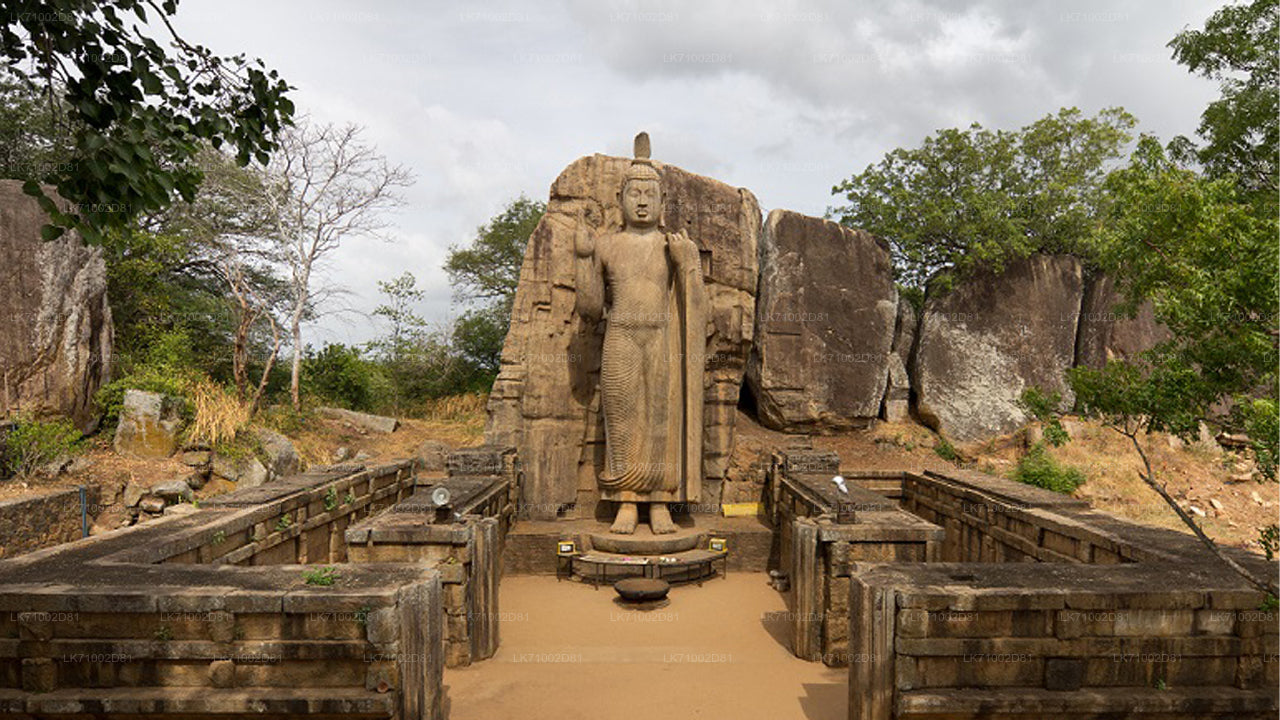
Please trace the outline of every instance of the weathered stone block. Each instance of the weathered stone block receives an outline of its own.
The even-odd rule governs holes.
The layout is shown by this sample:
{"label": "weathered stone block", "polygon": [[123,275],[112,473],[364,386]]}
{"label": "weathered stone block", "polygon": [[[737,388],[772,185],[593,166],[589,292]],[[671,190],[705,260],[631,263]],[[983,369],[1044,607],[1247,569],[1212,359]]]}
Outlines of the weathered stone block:
{"label": "weathered stone block", "polygon": [[1234,632],[1236,611],[1228,610],[1204,609],[1195,611],[1195,634],[1200,635],[1229,635]]}
{"label": "weathered stone block", "polygon": [[368,611],[365,618],[367,639],[373,643],[389,643],[395,641],[400,632],[397,611],[393,608],[380,608]]}
{"label": "weathered stone block", "polygon": [[1055,691],[1072,691],[1080,689],[1084,683],[1086,671],[1086,660],[1078,658],[1048,658],[1045,662],[1045,689]]}
{"label": "weathered stone block", "polygon": [[1194,612],[1189,610],[1133,609],[1116,610],[1114,631],[1117,636],[1159,636],[1166,637],[1190,635],[1195,617]]}
{"label": "weathered stone block", "polygon": [[50,692],[56,689],[56,668],[52,658],[21,658],[21,682],[23,691],[31,693],[43,693]]}
{"label": "weathered stone block", "polygon": [[213,642],[229,643],[235,639],[236,627],[236,620],[235,615],[224,610],[214,610],[207,615],[209,637]]}
{"label": "weathered stone block", "polygon": [[208,673],[208,682],[213,688],[224,689],[235,687],[235,682],[236,670],[234,661],[227,659],[215,660],[209,664]]}

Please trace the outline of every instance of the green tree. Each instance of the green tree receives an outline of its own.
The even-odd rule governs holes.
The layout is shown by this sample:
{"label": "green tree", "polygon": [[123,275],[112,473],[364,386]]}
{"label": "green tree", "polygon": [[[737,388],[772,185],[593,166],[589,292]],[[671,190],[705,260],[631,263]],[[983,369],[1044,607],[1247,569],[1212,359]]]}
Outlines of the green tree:
{"label": "green tree", "polygon": [[1174,59],[1194,73],[1218,81],[1221,95],[1204,110],[1198,132],[1205,142],[1194,154],[1211,177],[1232,175],[1249,191],[1275,192],[1277,185],[1277,154],[1280,142],[1280,54],[1277,50],[1277,38],[1280,34],[1280,17],[1277,0],[1258,0],[1250,3],[1227,5],[1213,14],[1202,29],[1180,32],[1170,43]]}
{"label": "green tree", "polygon": [[426,321],[413,311],[412,306],[423,299],[425,292],[417,287],[416,278],[411,272],[407,271],[390,281],[377,281],[379,291],[387,298],[387,302],[376,307],[372,314],[386,319],[390,324],[390,334],[385,338],[373,341],[370,345],[371,349],[380,354],[384,360],[394,365],[404,356],[407,348],[426,326]]}
{"label": "green tree", "polygon": [[998,270],[1006,263],[1038,252],[1090,254],[1087,245],[1094,222],[1101,185],[1111,165],[1122,157],[1136,119],[1120,108],[1108,108],[1091,119],[1072,107],[1041,119],[1017,131],[989,130],[975,124],[966,129],[943,129],[915,149],[895,149],[882,160],[833,188],[833,194],[842,194],[849,204],[828,211],[843,224],[867,230],[889,242],[899,283],[917,289],[939,270],[952,269],[962,274],[978,267]]}
{"label": "green tree", "polygon": [[386,389],[386,380],[375,365],[362,356],[359,349],[336,343],[328,343],[318,352],[311,352],[309,347],[302,365],[308,390],[322,400],[355,410],[375,410],[382,400]]}
{"label": "green tree", "polygon": [[[0,31],[0,52],[4,65],[31,90],[41,92],[72,149],[68,161],[43,175],[73,207],[59,209],[32,178],[25,190],[40,198],[53,223],[46,227],[46,237],[56,237],[67,227],[78,226],[89,240],[98,240],[102,229],[126,227],[137,214],[161,209],[177,197],[192,200],[201,174],[190,162],[205,142],[229,147],[242,165],[254,160],[265,164],[275,146],[274,135],[287,124],[293,111],[286,82],[260,62],[240,55],[223,57],[178,35],[171,22],[177,10],[178,0],[112,0],[88,4],[79,0],[11,0],[5,3]],[[145,33],[146,23],[155,20],[163,29],[160,41]]]}
{"label": "green tree", "polygon": [[392,406],[395,413],[400,413],[404,396],[413,383],[413,376],[417,369],[412,361],[416,345],[421,343],[426,333],[427,322],[412,310],[413,304],[421,301],[426,293],[417,288],[416,277],[407,271],[390,281],[378,281],[379,290],[387,298],[387,302],[376,307],[372,314],[383,318],[391,325],[389,334],[368,344],[369,349],[379,358],[386,370],[391,382]]}
{"label": "green tree", "polygon": [[[1145,466],[1141,476],[1211,551],[1257,587],[1276,596],[1276,578],[1257,578],[1224,554],[1158,482],[1139,437],[1158,429],[1191,437],[1205,420],[1248,433],[1261,481],[1277,480],[1280,343],[1280,297],[1276,261],[1280,248],[1280,195],[1276,181],[1277,125],[1277,57],[1280,52],[1275,0],[1257,0],[1253,3],[1228,5],[1212,15],[1202,30],[1187,30],[1171,40],[1175,59],[1193,72],[1220,80],[1221,96],[1203,112],[1199,132],[1205,144],[1198,147],[1185,138],[1176,138],[1166,153],[1153,138],[1142,138],[1129,166],[1112,174],[1105,183],[1108,200],[1098,234],[1104,267],[1118,279],[1130,309],[1150,300],[1157,320],[1168,325],[1173,338],[1132,361],[1112,362],[1100,370],[1074,369],[1069,377],[1082,411],[1101,417],[1129,439]],[[1260,531],[1260,540],[1270,558],[1280,533],[1280,525],[1272,524]],[[1202,176],[1178,164],[1190,155],[1206,170]],[[1215,412],[1229,403],[1231,414]]]}
{"label": "green tree", "polygon": [[451,345],[463,364],[459,378],[465,390],[488,389],[496,375],[503,345],[507,331],[526,246],[546,210],[545,203],[533,201],[522,195],[509,203],[504,210],[478,229],[475,237],[468,246],[451,248],[445,266],[456,296],[471,305],[456,321],[451,333]]}
{"label": "green tree", "polygon": [[545,203],[530,200],[523,195],[509,203],[504,210],[478,229],[475,238],[466,247],[452,247],[444,267],[458,296],[469,301],[500,302],[509,309],[515,292],[526,246],[530,237],[546,210]]}
{"label": "green tree", "polygon": [[69,164],[72,152],[71,137],[62,127],[46,96],[10,68],[0,66],[0,177],[45,182],[56,172]]}
{"label": "green tree", "polygon": [[486,390],[491,386],[499,367],[502,349],[508,329],[510,317],[509,309],[496,304],[466,311],[455,322],[452,332],[454,350],[467,365],[475,371],[468,390]]}
{"label": "green tree", "polygon": [[[1261,588],[1276,593],[1275,581],[1255,578],[1221,551],[1157,480],[1140,438],[1153,431],[1166,431],[1193,438],[1203,421],[1258,431],[1276,427],[1277,335],[1280,295],[1276,275],[1278,225],[1275,209],[1260,214],[1231,177],[1217,179],[1200,176],[1173,163],[1154,139],[1143,138],[1130,166],[1114,173],[1106,184],[1111,199],[1098,236],[1104,266],[1119,279],[1131,306],[1145,299],[1152,303],[1156,319],[1168,327],[1173,337],[1133,361],[1108,363],[1102,370],[1075,368],[1069,375],[1081,412],[1099,417],[1129,439],[1144,464],[1143,478],[1214,553]],[[1275,478],[1275,433],[1255,439],[1255,455],[1263,477]],[[1225,417],[1214,413],[1215,405],[1234,398],[1235,413]]]}

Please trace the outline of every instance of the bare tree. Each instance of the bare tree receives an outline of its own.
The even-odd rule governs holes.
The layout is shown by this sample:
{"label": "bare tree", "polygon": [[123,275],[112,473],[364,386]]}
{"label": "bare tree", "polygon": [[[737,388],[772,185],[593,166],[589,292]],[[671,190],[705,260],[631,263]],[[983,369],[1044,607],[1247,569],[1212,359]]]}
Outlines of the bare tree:
{"label": "bare tree", "polygon": [[331,285],[316,285],[321,264],[346,239],[353,236],[378,237],[387,227],[384,212],[404,203],[397,190],[413,183],[412,175],[404,166],[392,165],[370,145],[363,142],[359,125],[312,124],[304,118],[282,135],[280,145],[266,171],[265,196],[280,257],[289,270],[290,308],[287,320],[292,341],[291,397],[294,408],[300,408],[300,375],[303,347],[301,323],[339,289]]}
{"label": "bare tree", "polygon": [[[196,156],[196,163],[204,179],[193,201],[176,203],[155,219],[156,229],[185,236],[193,242],[196,260],[206,272],[223,283],[229,293],[228,302],[235,320],[232,342],[233,378],[240,398],[251,401],[256,412],[283,341],[277,315],[288,300],[287,285],[279,274],[281,263],[277,244],[272,238],[276,225],[267,208],[264,173],[240,165],[225,152],[206,146]],[[250,394],[248,371],[251,352],[256,343],[267,348],[262,374],[255,390]],[[254,342],[254,328],[264,322],[268,325],[271,339],[261,338]]]}

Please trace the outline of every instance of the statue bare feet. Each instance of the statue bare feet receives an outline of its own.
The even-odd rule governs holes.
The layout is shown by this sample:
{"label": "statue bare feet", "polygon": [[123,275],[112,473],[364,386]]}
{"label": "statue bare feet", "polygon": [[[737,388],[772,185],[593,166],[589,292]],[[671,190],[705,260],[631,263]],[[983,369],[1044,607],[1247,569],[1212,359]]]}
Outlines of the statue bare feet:
{"label": "statue bare feet", "polygon": [[650,526],[653,534],[668,534],[677,532],[678,528],[674,523],[671,517],[667,503],[654,502],[650,504]]}
{"label": "statue bare feet", "polygon": [[624,502],[619,504],[615,519],[609,531],[616,534],[633,534],[636,528],[638,521],[638,509],[636,503],[632,502]]}

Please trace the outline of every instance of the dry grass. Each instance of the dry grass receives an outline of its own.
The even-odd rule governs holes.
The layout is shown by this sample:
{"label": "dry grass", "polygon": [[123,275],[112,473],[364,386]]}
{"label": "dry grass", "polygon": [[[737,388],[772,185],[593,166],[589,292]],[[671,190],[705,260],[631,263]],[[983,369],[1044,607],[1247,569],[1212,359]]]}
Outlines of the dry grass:
{"label": "dry grass", "polygon": [[486,414],[487,394],[466,394],[425,401],[416,407],[412,418],[401,418],[399,429],[389,435],[362,432],[339,421],[320,418],[308,418],[299,430],[287,433],[292,438],[301,458],[309,465],[324,465],[334,462],[334,451],[340,447],[346,447],[352,455],[361,452],[367,453],[371,461],[384,461],[412,457],[422,443],[428,440],[439,440],[452,447],[467,447],[482,444]]}
{"label": "dry grass", "polygon": [[413,414],[416,418],[428,421],[443,422],[459,422],[468,423],[478,418],[482,421],[485,414],[488,398],[488,394],[472,393],[425,400]]}
{"label": "dry grass", "polygon": [[234,439],[237,433],[248,425],[251,418],[251,406],[220,385],[207,379],[199,382],[193,387],[192,398],[195,409],[195,417],[190,428],[190,439],[208,443],[215,446]]}

